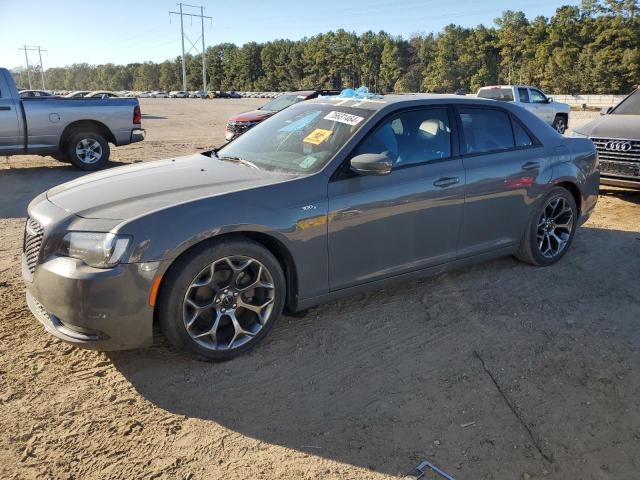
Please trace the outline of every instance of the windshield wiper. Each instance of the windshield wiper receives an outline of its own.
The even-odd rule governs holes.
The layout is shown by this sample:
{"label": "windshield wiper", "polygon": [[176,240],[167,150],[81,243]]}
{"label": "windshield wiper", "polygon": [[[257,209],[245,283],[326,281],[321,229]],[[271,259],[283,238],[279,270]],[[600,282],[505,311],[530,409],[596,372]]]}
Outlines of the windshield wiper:
{"label": "windshield wiper", "polygon": [[241,164],[251,168],[253,168],[257,170],[261,170],[260,169],[257,165],[250,161],[243,159],[239,157],[229,156],[219,156],[215,155],[221,160],[228,161]]}

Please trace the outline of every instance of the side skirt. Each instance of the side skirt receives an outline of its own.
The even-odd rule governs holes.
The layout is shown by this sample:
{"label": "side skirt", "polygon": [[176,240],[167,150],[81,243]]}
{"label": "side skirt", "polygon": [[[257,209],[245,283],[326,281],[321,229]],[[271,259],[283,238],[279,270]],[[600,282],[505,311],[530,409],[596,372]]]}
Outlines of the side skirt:
{"label": "side skirt", "polygon": [[333,291],[325,295],[304,299],[299,299],[292,311],[299,311],[325,303],[331,302],[345,297],[385,287],[399,283],[431,276],[463,267],[479,263],[496,258],[511,255],[517,252],[519,245],[513,245],[500,249],[456,260],[448,263],[409,272],[355,286]]}

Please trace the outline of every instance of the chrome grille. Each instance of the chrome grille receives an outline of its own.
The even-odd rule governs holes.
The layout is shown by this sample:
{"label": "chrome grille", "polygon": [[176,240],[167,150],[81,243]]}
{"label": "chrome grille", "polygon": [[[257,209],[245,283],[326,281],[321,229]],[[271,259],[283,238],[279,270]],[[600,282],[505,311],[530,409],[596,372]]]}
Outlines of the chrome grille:
{"label": "chrome grille", "polygon": [[44,228],[36,221],[30,218],[26,221],[23,248],[25,254],[27,265],[30,272],[33,274],[38,263],[41,245],[43,240]]}
{"label": "chrome grille", "polygon": [[591,138],[598,152],[600,172],[605,176],[613,176],[631,178],[635,179],[640,176],[640,140],[601,138]]}

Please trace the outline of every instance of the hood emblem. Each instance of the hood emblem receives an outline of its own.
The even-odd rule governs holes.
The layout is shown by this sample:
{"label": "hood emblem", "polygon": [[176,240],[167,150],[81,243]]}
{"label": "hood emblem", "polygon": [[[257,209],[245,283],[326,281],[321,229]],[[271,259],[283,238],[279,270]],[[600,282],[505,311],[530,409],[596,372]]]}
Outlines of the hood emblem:
{"label": "hood emblem", "polygon": [[631,142],[627,141],[607,141],[604,146],[605,150],[611,151],[626,152],[630,151],[632,148]]}

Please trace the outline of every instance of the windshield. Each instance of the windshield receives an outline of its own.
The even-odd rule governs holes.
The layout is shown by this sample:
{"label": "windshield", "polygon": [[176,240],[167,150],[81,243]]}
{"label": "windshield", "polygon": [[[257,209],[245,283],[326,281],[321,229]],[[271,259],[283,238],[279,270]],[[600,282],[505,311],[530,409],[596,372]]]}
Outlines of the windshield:
{"label": "windshield", "polygon": [[274,99],[266,104],[259,109],[278,112],[284,109],[305,99],[306,97],[302,95],[289,94],[285,95],[282,95]]}
{"label": "windshield", "polygon": [[477,92],[477,97],[481,98],[490,99],[501,101],[514,101],[513,92],[511,88],[494,88],[481,89]]}
{"label": "windshield", "polygon": [[286,109],[254,127],[218,151],[217,156],[221,159],[240,160],[248,162],[261,169],[282,171],[297,174],[313,173],[321,169],[356,132],[372,114],[371,110],[341,106],[305,102]]}
{"label": "windshield", "polygon": [[638,89],[622,101],[611,113],[615,114],[640,115],[640,89]]}

